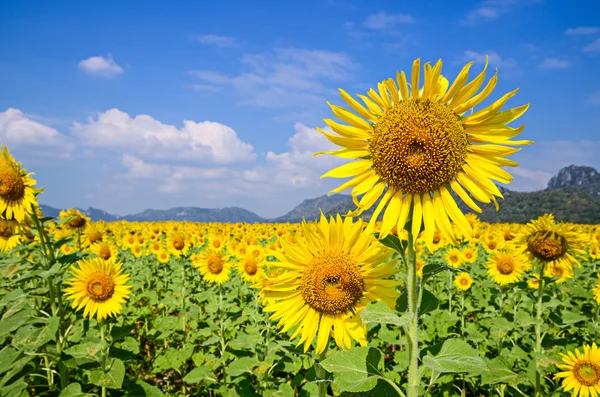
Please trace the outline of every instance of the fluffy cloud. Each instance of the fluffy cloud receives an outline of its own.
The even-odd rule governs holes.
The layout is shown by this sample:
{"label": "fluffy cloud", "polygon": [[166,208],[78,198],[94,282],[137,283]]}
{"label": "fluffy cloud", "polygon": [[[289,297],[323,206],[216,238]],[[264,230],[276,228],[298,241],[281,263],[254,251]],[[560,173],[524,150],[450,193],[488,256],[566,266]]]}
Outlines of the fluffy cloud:
{"label": "fluffy cloud", "polygon": [[376,30],[383,29],[387,29],[397,24],[403,24],[415,22],[412,16],[405,14],[396,14],[390,13],[380,12],[378,13],[369,15],[363,23],[365,27]]}
{"label": "fluffy cloud", "polygon": [[69,157],[74,147],[67,137],[63,135],[55,129],[32,119],[26,116],[21,110],[10,108],[5,111],[0,113],[0,141],[11,148],[27,148],[28,152],[34,154],[55,157]]}
{"label": "fluffy cloud", "polygon": [[98,115],[97,119],[90,119],[87,124],[74,123],[73,131],[83,145],[102,148],[108,148],[157,159],[184,160],[194,162],[200,162],[213,161],[217,163],[229,163],[249,161],[256,157],[251,145],[240,140],[234,130],[225,125],[212,121],[197,122],[189,120],[184,120],[182,128],[160,122],[148,115],[138,115],[132,118],[128,114],[117,109],[112,109]]}
{"label": "fluffy cloud", "polygon": [[123,73],[122,67],[115,62],[111,54],[106,57],[100,56],[93,56],[89,58],[83,60],[79,62],[78,67],[88,73],[94,75],[104,77],[113,77]]}
{"label": "fluffy cloud", "polygon": [[573,63],[569,61],[556,58],[546,58],[538,65],[540,68],[553,69],[566,69],[570,67]]}
{"label": "fluffy cloud", "polygon": [[326,85],[330,81],[341,81],[350,77],[353,71],[352,61],[343,53],[316,50],[310,50],[290,48],[280,48],[271,53],[259,54],[248,54],[242,57],[242,61],[245,72],[234,76],[228,76],[218,72],[206,70],[196,70],[188,72],[193,76],[215,87],[224,86],[231,87],[241,98],[243,103],[267,108],[308,107],[325,103],[324,94],[336,94]]}
{"label": "fluffy cloud", "polygon": [[566,36],[567,35],[587,35],[594,34],[600,31],[600,27],[577,27],[573,28],[570,28],[565,31]]}
{"label": "fluffy cloud", "polygon": [[192,36],[192,40],[208,45],[213,45],[219,47],[234,47],[238,45],[237,39],[230,37],[213,34],[207,34],[205,35],[196,35]]}
{"label": "fluffy cloud", "polygon": [[597,39],[597,40],[587,46],[583,49],[583,52],[590,53],[600,53],[600,39]]}
{"label": "fluffy cloud", "polygon": [[510,13],[515,7],[542,3],[544,0],[487,0],[480,2],[476,8],[468,12],[466,16],[462,21],[463,23],[473,25],[478,23],[491,21],[497,19],[506,14]]}

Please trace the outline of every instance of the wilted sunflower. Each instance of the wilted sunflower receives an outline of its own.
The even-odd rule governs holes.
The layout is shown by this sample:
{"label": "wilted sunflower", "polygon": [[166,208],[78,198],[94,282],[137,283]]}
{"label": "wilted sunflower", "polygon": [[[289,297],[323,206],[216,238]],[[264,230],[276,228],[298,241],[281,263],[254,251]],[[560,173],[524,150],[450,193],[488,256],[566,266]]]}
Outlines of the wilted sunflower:
{"label": "wilted sunflower", "polygon": [[386,279],[395,273],[393,261],[387,261],[393,252],[376,241],[368,228],[363,230],[363,221],[353,223],[351,217],[346,217],[343,221],[340,215],[328,221],[323,214],[314,232],[305,221],[300,227],[304,238],[296,237],[295,244],[284,242],[285,255],[275,251],[270,253],[281,261],[270,265],[287,270],[274,280],[271,287],[263,289],[264,296],[270,303],[264,310],[273,313],[270,319],[278,321],[282,334],[297,326],[290,339],[299,338],[298,345],[303,344],[306,352],[316,337],[316,354],[321,353],[327,347],[331,332],[338,347],[351,348],[352,338],[362,345],[366,345],[366,332],[359,314],[368,303],[379,300],[394,308],[398,293],[394,288],[399,282]]}
{"label": "wilted sunflower", "polygon": [[433,66],[425,63],[423,85],[420,80],[421,63],[418,58],[413,64],[410,82],[404,72],[397,73],[397,83],[392,78],[377,84],[377,91],[370,89],[367,96],[357,95],[365,104],[361,104],[340,88],[341,97],[358,115],[338,106],[329,104],[335,116],[349,125],[337,123],[329,119],[324,120],[336,134],[318,130],[341,149],[324,153],[355,160],[325,173],[322,177],[353,178],[331,192],[339,192],[352,187],[352,196],[358,208],[352,215],[357,215],[370,208],[383,196],[371,218],[376,220],[387,204],[383,218],[380,237],[385,237],[395,225],[402,231],[412,211],[412,233],[415,240],[423,224],[426,243],[431,242],[436,225],[451,242],[455,242],[451,219],[469,236],[472,231],[471,226],[457,205],[452,191],[474,210],[481,213],[480,207],[470,198],[469,193],[478,201],[497,204],[496,197],[503,197],[493,180],[508,184],[513,178],[501,166],[517,166],[516,162],[504,158],[520,150],[508,146],[532,144],[532,141],[511,141],[510,139],[520,134],[525,127],[514,128],[506,126],[526,112],[529,104],[500,112],[506,101],[515,95],[518,90],[511,91],[487,107],[468,113],[487,98],[495,88],[498,78],[495,74],[481,91],[477,93],[485,79],[487,62],[482,72],[467,84],[468,74],[473,62],[466,64],[451,85],[441,74],[442,64],[441,59]]}
{"label": "wilted sunflower", "polygon": [[98,258],[82,259],[77,262],[77,267],[73,267],[72,277],[65,282],[70,286],[65,289],[66,299],[73,299],[72,306],[78,310],[84,308],[84,317],[96,317],[100,321],[108,317],[117,315],[122,309],[122,304],[129,298],[131,286],[125,285],[129,280],[131,276],[122,273],[122,264],[118,262],[104,261]]}
{"label": "wilted sunflower", "polygon": [[584,246],[585,240],[579,232],[577,232],[573,226],[563,223],[556,223],[552,214],[546,214],[528,223],[524,229],[514,241],[517,245],[521,247],[522,252],[527,253],[530,259],[543,263],[554,263],[559,265],[566,269],[572,270],[574,264],[581,266],[576,256],[585,255]]}
{"label": "wilted sunflower", "polygon": [[488,274],[494,281],[500,285],[504,285],[517,282],[522,279],[525,268],[525,261],[523,257],[517,253],[516,253],[511,250],[501,250],[492,254],[489,258],[486,264],[488,270]]}
{"label": "wilted sunflower", "polygon": [[555,374],[555,378],[563,378],[562,385],[564,391],[568,391],[573,390],[572,397],[580,396],[585,397],[591,396],[597,397],[600,392],[600,350],[594,342],[592,346],[586,345],[583,346],[584,353],[582,355],[579,350],[575,348],[575,354],[569,351],[567,355],[561,354],[564,364],[557,364],[557,367],[565,371]]}
{"label": "wilted sunflower", "polygon": [[42,190],[34,188],[36,181],[30,177],[34,175],[21,168],[21,162],[17,163],[10,153],[7,147],[0,144],[0,217],[7,219],[14,219],[19,222],[25,221],[26,215],[32,211],[32,205],[37,206],[36,194]]}
{"label": "wilted sunflower", "polygon": [[461,290],[464,291],[468,290],[472,285],[473,281],[469,273],[463,272],[456,276],[453,282],[456,287]]}
{"label": "wilted sunflower", "polygon": [[224,254],[224,251],[221,250],[205,249],[192,263],[200,272],[205,282],[221,284],[229,280],[229,278],[232,265],[229,260],[229,257]]}
{"label": "wilted sunflower", "polygon": [[65,211],[61,211],[59,215],[59,219],[73,218],[66,222],[66,225],[73,230],[77,230],[81,231],[90,223],[90,219],[86,215],[82,213],[76,209],[72,208]]}

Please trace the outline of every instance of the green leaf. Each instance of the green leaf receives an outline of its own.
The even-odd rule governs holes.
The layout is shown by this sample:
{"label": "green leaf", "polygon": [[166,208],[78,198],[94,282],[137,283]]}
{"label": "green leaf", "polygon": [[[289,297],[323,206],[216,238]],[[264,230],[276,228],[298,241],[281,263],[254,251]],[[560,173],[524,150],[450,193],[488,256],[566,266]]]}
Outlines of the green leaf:
{"label": "green leaf", "polygon": [[245,373],[252,373],[252,370],[257,366],[259,362],[256,358],[250,357],[243,357],[237,359],[230,364],[226,369],[226,373],[232,377],[236,377]]}
{"label": "green leaf", "polygon": [[368,324],[368,323],[391,324],[398,327],[403,326],[409,323],[413,314],[407,313],[401,316],[396,315],[396,312],[388,307],[384,302],[373,302],[366,306],[366,308],[361,312],[361,316],[363,323]]}
{"label": "green leaf", "polygon": [[32,325],[25,325],[18,330],[13,337],[12,342],[12,346],[22,351],[32,352],[52,340],[57,330],[52,331],[52,327],[46,326],[40,328]]}
{"label": "green leaf", "polygon": [[82,397],[91,396],[91,394],[86,393],[82,392],[81,385],[78,383],[72,383],[63,389],[59,396],[60,397]]}
{"label": "green leaf", "polygon": [[0,374],[4,373],[5,371],[9,370],[12,363],[17,360],[22,353],[11,347],[4,347],[0,352]]}
{"label": "green leaf", "polygon": [[362,392],[371,390],[376,386],[378,379],[384,377],[378,369],[382,359],[382,353],[376,348],[365,346],[337,352],[323,360],[320,365],[329,372],[333,373],[335,382],[343,391],[356,392]]}
{"label": "green leaf", "polygon": [[515,373],[508,364],[501,356],[492,360],[487,361],[488,370],[481,373],[482,379],[482,385],[488,385],[502,383],[508,384],[512,386],[516,386],[527,382],[527,378],[523,375]]}
{"label": "green leaf", "polygon": [[561,319],[562,317],[562,323],[565,325],[575,324],[581,321],[585,321],[587,318],[579,313],[578,313],[571,311],[564,311],[562,314]]}
{"label": "green leaf", "polygon": [[423,364],[435,371],[442,373],[480,372],[488,367],[485,363],[479,356],[477,352],[466,342],[456,339],[450,339],[445,341],[440,351],[435,357],[429,354],[423,357]]}
{"label": "green leaf", "polygon": [[422,276],[424,280],[428,279],[436,274],[446,271],[461,271],[458,269],[456,269],[446,265],[442,263],[427,263],[423,268],[423,274]]}
{"label": "green leaf", "polygon": [[107,372],[102,371],[102,369],[95,369],[90,372],[89,381],[93,384],[99,386],[114,389],[120,389],[122,385],[124,379],[125,373],[125,366],[123,362],[118,359],[113,359],[112,364]]}
{"label": "green leaf", "polygon": [[63,352],[77,359],[87,359],[92,361],[101,362],[101,350],[105,344],[101,342],[87,342],[82,344],[74,345]]}
{"label": "green leaf", "polygon": [[407,242],[400,239],[392,234],[388,234],[384,239],[379,239],[379,233],[374,233],[374,236],[378,239],[380,243],[402,254],[404,254],[406,250]]}
{"label": "green leaf", "polygon": [[202,366],[204,367],[199,367],[195,368],[186,375],[183,379],[185,383],[189,384],[193,384],[198,383],[202,381],[207,381],[207,383],[216,383],[217,379],[213,372],[209,368]]}
{"label": "green leaf", "polygon": [[164,397],[165,395],[160,389],[145,382],[138,379],[135,383],[127,382],[126,383],[123,388],[125,397]]}
{"label": "green leaf", "polygon": [[[438,307],[439,303],[438,299],[429,291],[427,289],[423,289],[422,299],[419,310],[419,314],[422,315],[435,310]],[[399,312],[407,312],[408,308],[408,303],[407,296],[404,292],[398,299],[396,303],[396,310]]]}
{"label": "green leaf", "polygon": [[23,310],[7,318],[3,318],[0,322],[0,337],[11,333],[15,330],[20,327],[28,321],[32,316],[30,310]]}

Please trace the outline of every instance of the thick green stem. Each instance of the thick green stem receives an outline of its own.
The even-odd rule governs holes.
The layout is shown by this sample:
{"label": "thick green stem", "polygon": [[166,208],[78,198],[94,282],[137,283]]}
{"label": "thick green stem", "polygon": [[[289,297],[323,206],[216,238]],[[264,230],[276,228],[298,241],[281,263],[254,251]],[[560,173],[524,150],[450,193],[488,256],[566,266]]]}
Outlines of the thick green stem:
{"label": "thick green stem", "polygon": [[224,358],[226,346],[224,334],[223,306],[222,285],[223,284],[219,284],[219,319],[220,321],[219,334],[221,346],[221,356],[222,360]]}
{"label": "thick green stem", "polygon": [[413,246],[413,235],[409,231],[408,238],[407,261],[406,259],[408,273],[407,282],[408,311],[412,315],[408,327],[408,349],[409,357],[408,380],[407,397],[417,397],[419,389],[419,368],[418,357],[419,353],[418,346],[418,297],[417,284],[416,253]]}
{"label": "thick green stem", "polygon": [[182,322],[182,330],[185,334],[186,326],[186,281],[185,264],[185,260],[186,259],[182,258],[181,263],[181,267],[182,289],[182,293],[181,291],[182,299],[182,308],[181,312]]}
{"label": "thick green stem", "polygon": [[[102,345],[101,354],[101,367],[103,372],[106,372],[106,368],[108,356],[108,348],[103,347]],[[106,343],[105,336],[105,329],[106,325],[105,321],[101,320],[99,323],[100,327],[100,334],[101,342],[104,346],[105,341]],[[105,386],[101,386],[101,395],[102,397],[106,397],[107,391]]]}
{"label": "thick green stem", "polygon": [[[542,331],[541,333],[542,325],[543,297],[544,281],[543,276],[545,268],[545,262],[541,262],[539,271],[538,288],[537,306],[536,323],[535,329],[536,335],[536,344],[535,353],[541,353],[542,343]],[[541,375],[536,367],[535,397],[542,397],[541,382]]]}
{"label": "thick green stem", "polygon": [[449,313],[452,313],[452,304],[453,292],[452,294],[453,288],[453,272],[451,271],[449,271],[449,281],[448,286],[449,300],[449,304],[448,309]]}
{"label": "thick green stem", "polygon": [[319,364],[326,358],[327,346],[326,346],[325,350],[315,357],[315,371],[318,384],[318,397],[323,397],[327,396],[328,385],[325,374],[326,372],[324,368]]}

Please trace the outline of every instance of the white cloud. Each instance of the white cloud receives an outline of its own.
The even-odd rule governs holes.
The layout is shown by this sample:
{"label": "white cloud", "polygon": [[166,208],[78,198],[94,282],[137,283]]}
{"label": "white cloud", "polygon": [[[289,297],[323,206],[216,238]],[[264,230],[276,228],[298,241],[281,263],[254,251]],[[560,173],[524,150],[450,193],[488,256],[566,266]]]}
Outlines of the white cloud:
{"label": "white cloud", "polygon": [[587,35],[594,34],[600,32],[600,27],[577,27],[573,28],[570,28],[565,31],[566,36],[567,35]]}
{"label": "white cloud", "polygon": [[515,7],[542,3],[544,0],[487,0],[480,2],[476,8],[468,12],[465,18],[460,22],[471,25],[474,25],[478,23],[491,21],[497,19],[506,14],[510,13]]}
{"label": "white cloud", "polygon": [[79,62],[78,67],[88,73],[94,75],[104,77],[113,77],[123,73],[122,67],[115,62],[111,54],[106,57],[100,56],[93,56],[89,58],[83,60]]}
{"label": "white cloud", "polygon": [[194,76],[212,85],[218,85],[230,87],[240,96],[242,103],[269,108],[301,107],[305,108],[317,104],[322,105],[325,101],[324,94],[335,95],[335,91],[327,87],[327,81],[341,81],[350,77],[354,69],[351,61],[344,53],[290,48],[275,49],[272,53],[256,54],[247,54],[242,57],[243,66],[246,71],[236,76],[228,76],[221,73],[207,70],[197,70],[189,72]]}
{"label": "white cloud", "polygon": [[566,69],[570,67],[573,63],[569,61],[556,58],[546,58],[538,65],[540,68],[553,69]]}
{"label": "white cloud", "polygon": [[484,64],[487,56],[489,61],[489,65],[493,67],[497,67],[503,69],[518,69],[518,65],[516,60],[512,58],[504,58],[499,55],[496,51],[486,50],[482,52],[478,52],[470,50],[464,51],[462,61],[467,62],[474,61],[475,63]]}
{"label": "white cloud", "polygon": [[55,157],[69,157],[74,147],[68,138],[55,129],[39,122],[33,120],[25,115],[21,110],[10,108],[5,111],[0,113],[0,141],[11,149],[14,147],[19,148],[27,148],[28,152],[34,154]]}
{"label": "white cloud", "polygon": [[199,42],[203,44],[212,45],[219,47],[235,47],[239,44],[235,38],[213,34],[207,34],[205,35],[196,35],[192,36],[192,39]]}
{"label": "white cloud", "polygon": [[103,113],[98,114],[97,120],[91,119],[86,124],[74,123],[73,131],[83,145],[104,148],[116,149],[126,153],[132,153],[152,158],[160,159],[183,160],[195,162],[212,161],[220,164],[249,161],[256,157],[251,145],[240,140],[234,130],[225,125],[212,121],[197,122],[189,120],[184,120],[182,128],[160,122],[148,115],[138,115],[132,118],[128,114],[117,109],[111,109]]}
{"label": "white cloud", "polygon": [[590,53],[600,53],[600,39],[597,39],[597,40],[587,46],[583,49],[583,52]]}
{"label": "white cloud", "polygon": [[587,102],[591,104],[600,104],[600,91],[597,91],[593,93],[588,97]]}
{"label": "white cloud", "polygon": [[520,190],[519,187],[525,187],[525,190],[530,191],[540,190],[546,188],[549,180],[553,175],[551,172],[540,171],[536,170],[532,170],[521,167],[517,167],[507,170],[512,174],[516,176],[521,177],[516,186],[509,186],[509,188]]}
{"label": "white cloud", "polygon": [[387,29],[397,24],[405,24],[415,22],[412,16],[405,14],[396,14],[390,13],[380,12],[378,13],[369,15],[363,23],[365,27],[376,30],[383,29]]}

